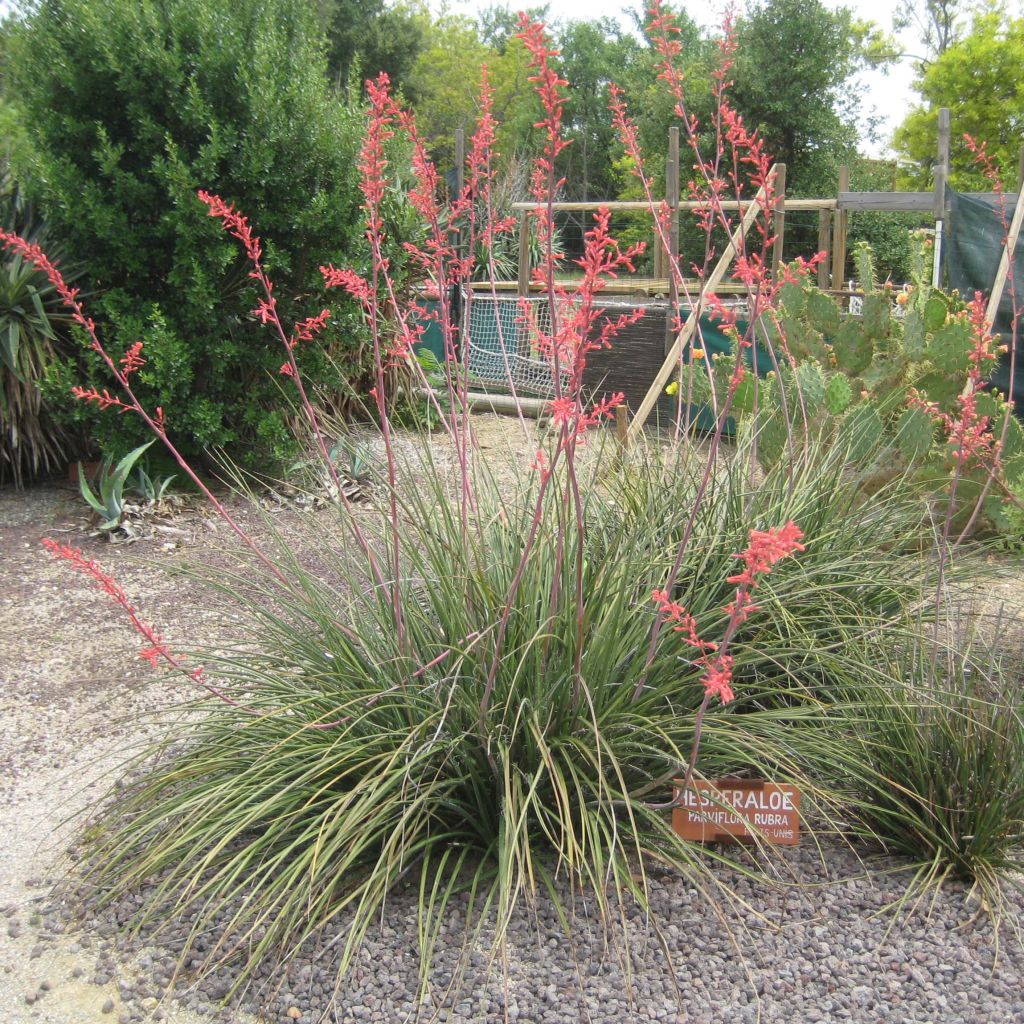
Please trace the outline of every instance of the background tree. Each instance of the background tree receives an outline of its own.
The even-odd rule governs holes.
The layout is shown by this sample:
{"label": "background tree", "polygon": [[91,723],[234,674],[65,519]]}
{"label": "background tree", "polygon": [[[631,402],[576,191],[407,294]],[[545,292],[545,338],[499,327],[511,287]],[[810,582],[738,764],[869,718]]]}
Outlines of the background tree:
{"label": "background tree", "polygon": [[[289,442],[278,391],[280,355],[271,336],[250,315],[256,295],[235,247],[211,220],[194,193],[201,187],[220,193],[247,213],[265,241],[267,265],[276,279],[285,317],[334,309],[329,342],[345,373],[358,374],[361,333],[353,306],[323,292],[317,266],[332,258],[350,259],[360,237],[355,166],[362,121],[330,92],[319,34],[309,5],[275,0],[46,0],[21,24],[10,48],[10,73],[36,152],[31,184],[54,230],[89,273],[90,302],[112,351],[123,352],[138,338],[146,343],[140,387],[149,405],[164,407],[174,438],[192,452],[214,445],[279,450]],[[91,424],[104,449],[124,448],[137,441],[135,418],[102,416]],[[68,370],[80,383],[96,366]],[[310,345],[301,357],[316,362],[319,350]],[[67,380],[53,388],[66,394]],[[78,415],[92,413],[79,403]]]}
{"label": "background tree", "polygon": [[629,78],[632,65],[639,59],[641,45],[635,37],[622,31],[614,20],[570,21],[557,34],[563,76],[571,83],[566,110],[567,137],[572,143],[565,152],[561,172],[567,181],[566,198],[580,200],[609,197],[615,193],[611,156],[617,148],[616,134],[609,115],[610,85]]}
{"label": "background tree", "polygon": [[764,0],[751,6],[737,24],[738,49],[732,100],[749,125],[757,127],[776,160],[787,164],[787,190],[798,195],[826,194],[834,190],[838,165],[850,162],[857,153],[859,96],[851,80],[869,60],[876,62],[890,56],[876,27],[855,20],[849,8],[829,9],[819,0]]}
{"label": "background tree", "polygon": [[926,64],[936,57],[941,55],[962,36],[965,12],[970,5],[963,0],[906,0],[894,15],[893,26],[896,31],[913,28],[920,38],[921,52],[918,59]]}
{"label": "background tree", "polygon": [[429,14],[422,4],[388,4],[381,0],[313,0],[318,22],[326,38],[328,73],[337,87],[347,85],[355,74],[361,82],[384,71],[397,86],[406,80],[426,42],[430,21]]}
{"label": "background tree", "polygon": [[950,108],[952,122],[950,185],[959,190],[986,190],[990,187],[976,169],[962,138],[965,133],[985,143],[1000,167],[1005,180],[1011,185],[1015,182],[1018,156],[1024,136],[1024,78],[1020,72],[1024,64],[1024,18],[1006,20],[999,11],[990,11],[975,17],[969,32],[924,67],[915,87],[925,103],[913,109],[897,130],[893,141],[897,152],[911,164],[904,177],[904,187],[930,187],[936,142],[938,111],[943,106]]}

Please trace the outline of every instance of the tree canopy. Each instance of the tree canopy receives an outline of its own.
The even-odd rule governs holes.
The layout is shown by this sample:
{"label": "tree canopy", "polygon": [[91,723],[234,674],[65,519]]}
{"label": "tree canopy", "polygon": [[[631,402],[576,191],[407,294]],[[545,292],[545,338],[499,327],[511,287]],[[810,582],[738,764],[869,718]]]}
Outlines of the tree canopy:
{"label": "tree canopy", "polygon": [[988,153],[995,159],[1009,188],[1014,186],[1019,153],[1024,135],[1024,78],[1020,72],[1024,64],[1024,18],[1006,19],[999,11],[989,11],[975,17],[968,33],[923,67],[916,87],[924,102],[912,110],[896,132],[894,143],[897,150],[911,165],[906,178],[911,185],[927,187],[931,184],[939,108],[949,107],[952,125],[950,185],[961,190],[986,190],[989,186],[976,167],[964,138],[965,134],[987,145]]}
{"label": "tree canopy", "polygon": [[[234,245],[206,215],[196,190],[216,192],[245,212],[265,240],[266,262],[278,283],[283,313],[303,316],[331,304],[339,330],[348,315],[351,346],[360,344],[353,305],[324,294],[317,263],[353,255],[360,240],[356,160],[361,118],[329,89],[320,38],[307,6],[278,0],[45,0],[20,26],[10,46],[10,84],[24,112],[34,152],[28,182],[70,255],[89,270],[90,306],[115,352],[145,337],[148,367],[140,373],[140,389],[151,407],[162,406],[175,439],[192,450],[213,445],[286,445],[288,436],[278,412],[276,373],[282,359],[271,338],[250,315],[256,297]],[[135,418],[102,416],[93,423],[97,435],[115,447],[131,444]],[[347,341],[337,353],[340,364],[348,359]]]}

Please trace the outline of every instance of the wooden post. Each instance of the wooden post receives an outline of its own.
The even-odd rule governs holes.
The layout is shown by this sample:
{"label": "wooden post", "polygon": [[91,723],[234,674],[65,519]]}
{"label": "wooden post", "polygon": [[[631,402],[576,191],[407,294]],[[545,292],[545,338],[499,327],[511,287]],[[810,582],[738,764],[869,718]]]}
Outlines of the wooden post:
{"label": "wooden post", "polygon": [[519,250],[518,273],[518,294],[523,297],[527,296],[529,292],[530,270],[529,234],[528,211],[524,210],[520,212],[519,229]]}
{"label": "wooden post", "polygon": [[615,413],[616,437],[620,450],[624,451],[628,449],[630,444],[629,423],[629,414],[628,407],[624,404],[616,406]]}
{"label": "wooden post", "polygon": [[945,220],[946,199],[945,194],[948,181],[950,165],[950,113],[949,108],[944,107],[939,110],[938,121],[937,158],[934,170],[934,185],[933,216],[935,220]]}
{"label": "wooden post", "polygon": [[823,209],[819,211],[818,241],[817,246],[818,251],[824,254],[824,259],[818,264],[818,288],[824,290],[829,287],[830,277],[830,264],[829,253],[831,242],[831,223],[832,217],[830,211]]}
{"label": "wooden post", "polygon": [[679,159],[680,133],[678,125],[669,129],[668,159],[666,169],[666,200],[670,210],[669,237],[669,250],[664,261],[666,267],[669,284],[668,289],[669,309],[665,319],[665,336],[663,350],[666,354],[672,348],[674,314],[678,307],[678,287],[674,268],[678,266],[679,250],[679,213],[680,191]]}
{"label": "wooden post", "polygon": [[785,227],[785,200],[786,178],[786,164],[781,163],[776,165],[775,190],[775,200],[773,222],[773,227],[775,234],[772,261],[772,279],[778,281],[779,269],[783,259],[783,250]]}
{"label": "wooden post", "polygon": [[[844,286],[844,281],[846,257],[846,239],[848,223],[848,217],[847,210],[837,207],[835,215],[832,243],[832,289],[841,290]],[[839,168],[838,183],[838,192],[849,192],[850,176],[849,167],[844,165]]]}
{"label": "wooden post", "polygon": [[932,214],[936,222],[935,227],[933,258],[932,283],[933,287],[938,287],[941,279],[942,254],[947,216],[946,195],[950,166],[950,110],[944,106],[938,113],[937,157],[934,169],[934,185]]}
{"label": "wooden post", "polygon": [[[705,297],[716,289],[732,263],[741,241],[758,215],[767,206],[765,189],[762,187],[746,209],[740,224],[735,229],[729,243],[713,270],[703,284],[696,304],[683,325],[663,363],[629,426],[629,437],[634,438],[641,430],[680,358],[684,346],[690,342],[698,326],[700,313],[704,305]],[[769,173],[774,175],[775,168]]]}
{"label": "wooden post", "polygon": [[[465,149],[465,130],[460,128],[455,130],[454,135],[455,161],[455,198],[461,197],[464,187]],[[461,226],[456,229],[454,241],[457,254],[461,257],[465,255],[464,250],[465,239],[463,230]]]}
{"label": "wooden post", "polygon": [[456,185],[455,186],[456,196],[461,195],[464,185],[465,147],[465,130],[460,128],[455,130],[454,136]]}

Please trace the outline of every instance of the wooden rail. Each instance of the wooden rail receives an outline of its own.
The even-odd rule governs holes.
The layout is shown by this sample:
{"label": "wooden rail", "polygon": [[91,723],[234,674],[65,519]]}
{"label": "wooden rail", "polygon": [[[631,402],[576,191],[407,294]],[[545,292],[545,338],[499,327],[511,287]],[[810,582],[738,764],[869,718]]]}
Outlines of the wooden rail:
{"label": "wooden rail", "polygon": [[[645,201],[601,201],[569,202],[553,202],[549,207],[555,212],[584,212],[606,209],[612,212],[652,212],[651,204]],[[706,201],[692,200],[679,200],[678,210],[702,210],[714,206],[730,211],[747,211],[754,200],[725,200],[713,204]],[[834,198],[792,198],[786,197],[785,204],[787,210],[831,210],[836,208],[838,201]],[[512,204],[512,209],[516,211],[528,211],[548,208],[549,204],[533,202],[517,202]]]}

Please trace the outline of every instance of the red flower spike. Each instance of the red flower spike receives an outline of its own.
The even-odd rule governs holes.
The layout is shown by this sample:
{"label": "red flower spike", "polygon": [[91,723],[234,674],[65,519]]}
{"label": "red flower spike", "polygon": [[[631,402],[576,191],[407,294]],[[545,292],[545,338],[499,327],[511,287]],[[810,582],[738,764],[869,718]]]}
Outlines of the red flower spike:
{"label": "red flower spike", "polygon": [[752,602],[751,591],[756,587],[759,577],[770,572],[776,563],[785,557],[805,549],[802,530],[791,520],[782,527],[765,531],[751,530],[749,548],[734,557],[743,559],[746,564],[744,572],[726,579],[738,585],[733,600],[723,608],[728,618],[721,645],[717,645],[699,638],[693,617],[680,605],[670,599],[667,591],[655,589],[651,595],[665,620],[675,623],[673,630],[683,635],[684,642],[702,653],[693,663],[704,668],[701,678],[707,699],[717,697],[724,704],[734,699],[732,684],[734,661],[727,648],[737,628],[752,614],[761,609]]}
{"label": "red flower spike", "polygon": [[780,528],[764,531],[750,530],[750,542],[747,549],[734,557],[742,559],[747,568],[738,575],[727,577],[728,582],[751,587],[756,586],[758,576],[769,573],[777,562],[791,554],[805,550],[805,546],[800,542],[804,534],[794,522],[790,521]]}
{"label": "red flower spike", "polygon": [[262,250],[259,238],[254,236],[245,216],[236,211],[233,205],[225,202],[221,197],[200,189],[197,193],[199,199],[208,207],[209,216],[222,220],[226,230],[242,243],[249,259],[254,265],[259,266],[262,258]]}
{"label": "red flower spike", "polygon": [[132,345],[120,361],[123,373],[126,378],[146,365],[146,361],[141,356],[141,352],[143,347],[143,343],[140,339]]}
{"label": "red flower spike", "polygon": [[202,667],[189,671],[178,656],[173,654],[154,627],[145,623],[140,619],[120,585],[93,560],[86,558],[80,550],[49,538],[43,538],[42,544],[56,560],[65,562],[73,569],[89,577],[124,611],[135,630],[143,637],[147,644],[138,655],[154,667],[162,660],[175,669],[184,673],[218,699],[239,708],[238,702],[208,682],[204,675]]}
{"label": "red flower spike", "polygon": [[122,412],[132,410],[133,406],[111,395],[107,389],[100,392],[94,387],[87,389],[74,385],[71,390],[74,397],[87,402],[96,402],[99,408],[103,410],[113,407]]}
{"label": "red flower spike", "polygon": [[734,699],[734,693],[731,686],[733,671],[733,657],[722,653],[711,662],[702,678],[705,691],[708,695],[717,696],[724,705]]}

